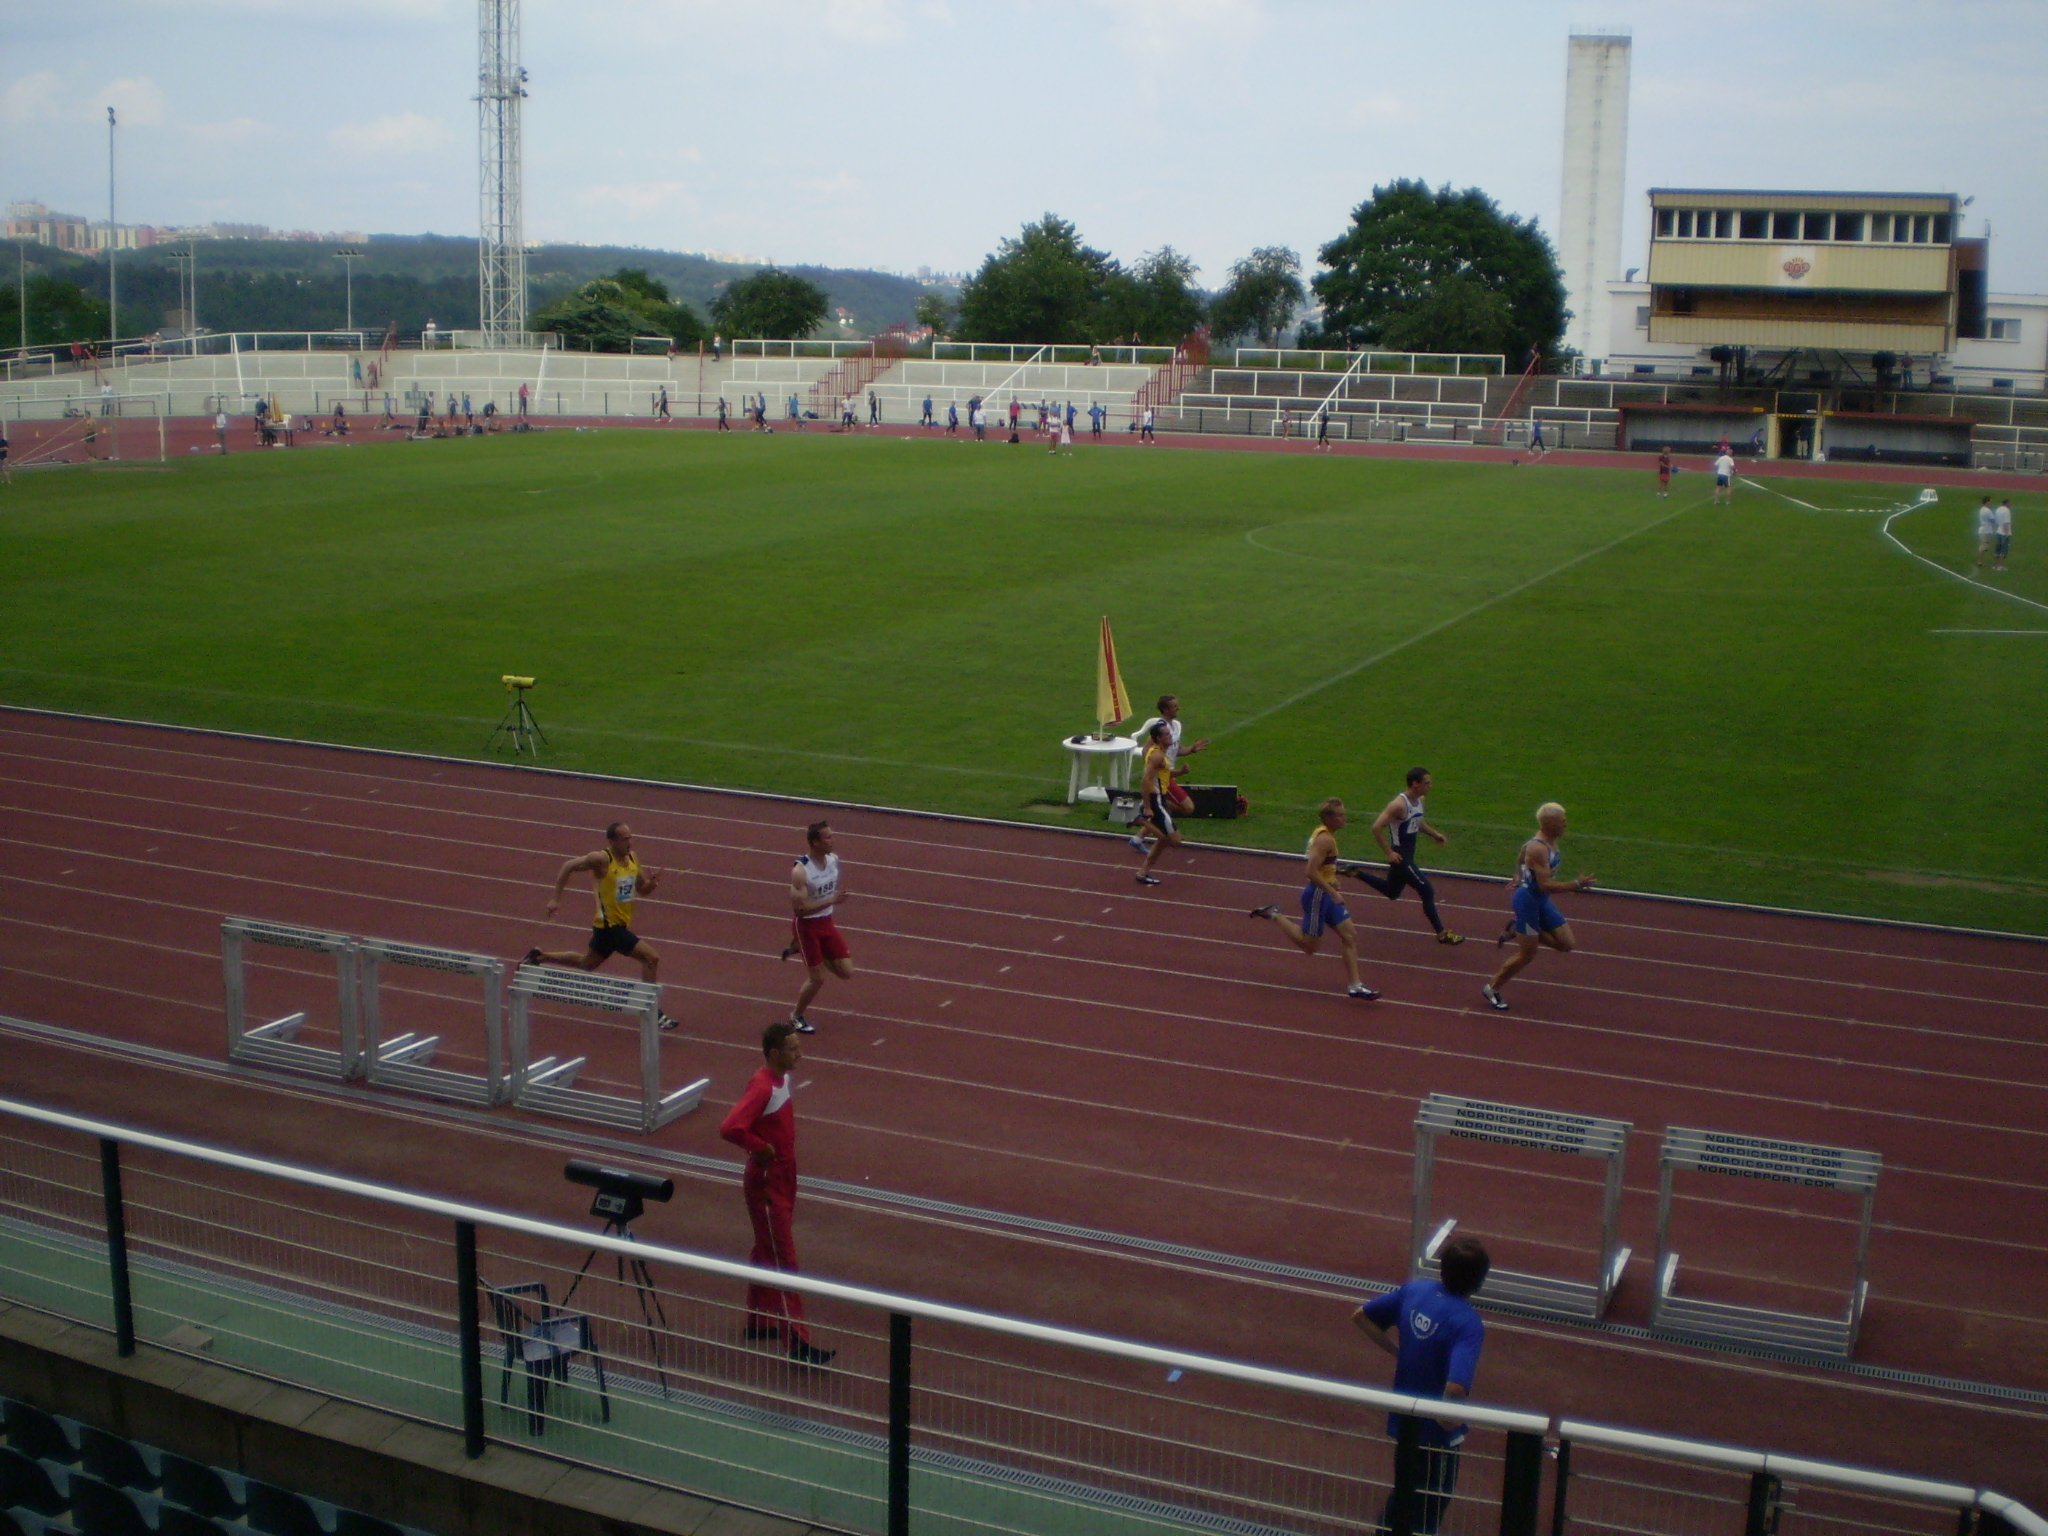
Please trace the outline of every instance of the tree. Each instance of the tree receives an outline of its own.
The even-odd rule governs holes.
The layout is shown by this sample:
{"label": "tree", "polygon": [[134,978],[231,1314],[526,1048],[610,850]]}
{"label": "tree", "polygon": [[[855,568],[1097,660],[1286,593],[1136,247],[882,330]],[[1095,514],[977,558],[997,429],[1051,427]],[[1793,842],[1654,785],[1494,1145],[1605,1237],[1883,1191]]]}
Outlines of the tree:
{"label": "tree", "polygon": [[677,347],[693,347],[706,336],[701,320],[689,306],[672,300],[666,287],[641,269],[623,268],[607,276],[593,279],[534,313],[529,322],[534,331],[557,333],[570,349],[629,353],[637,336],[667,336]]}
{"label": "tree", "polygon": [[[110,321],[107,304],[74,283],[46,273],[31,274],[27,283],[27,339],[30,346],[61,344],[76,341],[99,342],[107,338]],[[0,291],[0,336],[18,337],[20,329],[21,291],[14,285]]]}
{"label": "tree", "polygon": [[1569,314],[1553,248],[1533,220],[1505,214],[1477,187],[1455,193],[1448,185],[1433,191],[1420,180],[1401,180],[1375,190],[1354,212],[1351,228],[1318,252],[1323,271],[1311,284],[1325,312],[1317,339],[1341,345],[1383,345],[1403,350],[1500,352],[1518,369],[1532,349],[1555,350]]}
{"label": "tree", "polygon": [[1024,225],[1017,239],[1003,239],[961,291],[958,335],[962,340],[1035,344],[1098,340],[1106,334],[1101,313],[1108,281],[1118,268],[1108,254],[1083,245],[1073,224],[1047,212],[1037,223]]}
{"label": "tree", "polygon": [[710,303],[710,314],[713,325],[728,338],[801,339],[811,334],[823,321],[830,301],[825,291],[802,278],[771,265],[733,282]]}
{"label": "tree", "polygon": [[1144,257],[1130,269],[1113,272],[1105,285],[1102,332],[1081,339],[1100,340],[1110,335],[1138,336],[1153,344],[1176,344],[1202,323],[1207,308],[1193,281],[1197,268],[1191,260],[1167,246]]}
{"label": "tree", "polygon": [[936,336],[945,336],[949,334],[954,322],[953,308],[941,294],[929,292],[919,296],[915,308],[914,317],[917,324],[930,328]]}
{"label": "tree", "polygon": [[1285,247],[1261,247],[1231,266],[1229,281],[1210,305],[1209,320],[1213,337],[1220,342],[1234,341],[1249,336],[1262,346],[1275,346],[1307,296],[1300,275],[1300,255]]}

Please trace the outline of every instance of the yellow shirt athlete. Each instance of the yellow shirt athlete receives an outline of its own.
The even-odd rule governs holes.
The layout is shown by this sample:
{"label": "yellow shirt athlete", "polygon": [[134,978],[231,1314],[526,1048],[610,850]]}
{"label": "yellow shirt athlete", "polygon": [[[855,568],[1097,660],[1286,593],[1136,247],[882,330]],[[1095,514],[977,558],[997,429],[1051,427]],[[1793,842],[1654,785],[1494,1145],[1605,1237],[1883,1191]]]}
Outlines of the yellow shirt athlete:
{"label": "yellow shirt athlete", "polygon": [[[572,859],[561,866],[545,910],[548,917],[555,915],[570,879],[580,872],[588,872],[595,882],[596,914],[586,951],[546,952],[537,947],[528,950],[521,964],[556,964],[592,972],[614,954],[626,955],[640,964],[644,981],[658,983],[658,955],[632,928],[638,898],[652,895],[661,881],[663,870],[641,866],[634,852],[632,831],[625,822],[615,822],[606,827],[606,847]],[[657,1014],[662,1028],[674,1028],[676,1021],[664,1012]]]}
{"label": "yellow shirt athlete", "polygon": [[1335,883],[1339,856],[1336,834],[1346,826],[1347,815],[1343,800],[1332,796],[1319,807],[1319,823],[1311,835],[1305,851],[1306,884],[1300,896],[1301,919],[1297,920],[1282,913],[1277,905],[1266,905],[1250,911],[1251,918],[1270,920],[1304,953],[1315,954],[1325,933],[1336,934],[1348,978],[1347,996],[1363,1000],[1374,1000],[1381,994],[1363,983],[1360,974],[1356,931]]}

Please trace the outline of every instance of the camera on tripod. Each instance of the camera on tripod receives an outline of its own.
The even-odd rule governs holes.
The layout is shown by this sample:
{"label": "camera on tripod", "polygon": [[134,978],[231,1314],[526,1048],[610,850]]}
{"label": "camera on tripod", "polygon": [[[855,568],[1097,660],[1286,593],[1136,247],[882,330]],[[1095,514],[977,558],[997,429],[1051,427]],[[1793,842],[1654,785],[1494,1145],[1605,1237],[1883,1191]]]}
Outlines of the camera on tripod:
{"label": "camera on tripod", "polygon": [[644,1202],[668,1203],[673,1197],[674,1181],[632,1171],[609,1168],[584,1160],[572,1159],[565,1166],[565,1178],[570,1182],[596,1189],[589,1215],[604,1218],[607,1226],[625,1227],[644,1213]]}

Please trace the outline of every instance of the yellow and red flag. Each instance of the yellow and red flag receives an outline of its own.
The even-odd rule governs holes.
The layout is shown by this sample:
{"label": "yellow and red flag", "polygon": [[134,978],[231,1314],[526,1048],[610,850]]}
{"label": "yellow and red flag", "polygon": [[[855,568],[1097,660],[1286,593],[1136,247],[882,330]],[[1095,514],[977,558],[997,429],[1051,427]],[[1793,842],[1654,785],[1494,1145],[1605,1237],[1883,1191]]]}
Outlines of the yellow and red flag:
{"label": "yellow and red flag", "polygon": [[1132,711],[1118,668],[1109,616],[1104,616],[1101,623],[1098,663],[1096,717],[1100,726],[1114,725],[1129,717]]}

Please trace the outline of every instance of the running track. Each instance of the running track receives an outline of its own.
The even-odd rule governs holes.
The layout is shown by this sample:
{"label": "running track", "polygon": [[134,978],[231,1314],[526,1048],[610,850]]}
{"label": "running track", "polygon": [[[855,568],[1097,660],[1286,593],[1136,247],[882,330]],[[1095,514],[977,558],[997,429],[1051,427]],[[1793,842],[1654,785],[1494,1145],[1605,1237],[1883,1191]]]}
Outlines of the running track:
{"label": "running track", "polygon": [[[1253,853],[1194,850],[1163,863],[1164,887],[1141,891],[1118,840],[868,811],[833,812],[853,896],[840,914],[863,974],[827,987],[801,1082],[805,1174],[969,1207],[939,1213],[813,1193],[799,1219],[807,1268],[860,1282],[1299,1368],[1379,1379],[1379,1360],[1349,1333],[1346,1295],[1327,1281],[977,1220],[974,1210],[1012,1213],[1342,1275],[1395,1278],[1405,1265],[1414,1104],[1428,1091],[1464,1093],[1633,1121],[1624,1237],[1636,1248],[1613,1318],[1646,1321],[1658,1136],[1672,1123],[1873,1148],[1885,1155],[1860,1363],[2021,1390],[1991,1393],[1819,1369],[1495,1315],[1482,1399],[1987,1483],[2041,1507],[2048,1497],[2048,1045],[2048,945],[1593,895],[1567,900],[1583,950],[1538,958],[1499,1017],[1477,999],[1502,907],[1498,885],[1442,878],[1447,920],[1479,941],[1454,950],[1432,944],[1415,904],[1354,899],[1375,1005],[1345,1000],[1335,953],[1306,960],[1244,912],[1297,886],[1296,864]],[[665,956],[670,1086],[709,1074],[708,1102],[648,1144],[719,1158],[717,1122],[757,1062],[759,1028],[785,1011],[800,977],[781,964],[787,862],[813,809],[800,803],[0,711],[0,1014],[88,1033],[89,1041],[5,1033],[0,1092],[581,1224],[584,1200],[559,1177],[563,1148],[515,1110],[465,1118],[389,1090],[296,1091],[223,1070],[218,921],[231,913],[504,954],[578,944],[587,895],[541,924],[547,881],[615,815],[633,821],[644,860],[673,871],[639,925]],[[1821,1311],[1838,1307],[1853,1229],[1847,1200],[1700,1182],[1678,1216],[1684,1290]],[[1595,1206],[1585,1169],[1442,1148],[1437,1206],[1485,1234],[1505,1265],[1584,1274]],[[650,1238],[732,1254],[748,1242],[735,1190],[685,1178],[677,1201],[642,1222]],[[590,1054],[586,1076],[624,1078],[633,1050],[624,1031],[554,1017],[545,1048]],[[302,959],[285,952],[252,979],[253,1012],[332,1006]],[[424,973],[388,1006],[395,1028],[444,1028],[458,1057],[463,1027],[438,979]],[[184,1065],[121,1055],[94,1040],[131,1041],[200,1059]]]}

